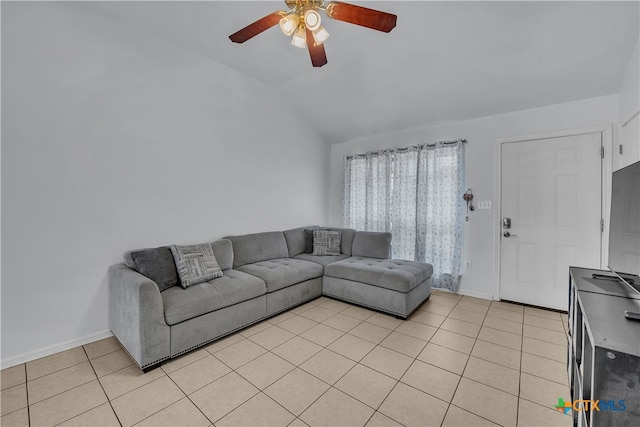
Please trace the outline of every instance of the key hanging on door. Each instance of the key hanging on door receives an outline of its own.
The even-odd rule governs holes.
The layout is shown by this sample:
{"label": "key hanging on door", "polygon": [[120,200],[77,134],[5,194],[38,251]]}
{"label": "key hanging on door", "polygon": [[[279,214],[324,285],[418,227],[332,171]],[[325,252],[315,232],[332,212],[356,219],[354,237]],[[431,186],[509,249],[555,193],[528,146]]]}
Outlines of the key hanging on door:
{"label": "key hanging on door", "polygon": [[469,211],[473,211],[474,209],[473,205],[472,204],[473,197],[472,190],[469,188],[465,193],[462,198],[466,201],[467,207],[467,211],[465,219],[468,223],[469,217]]}

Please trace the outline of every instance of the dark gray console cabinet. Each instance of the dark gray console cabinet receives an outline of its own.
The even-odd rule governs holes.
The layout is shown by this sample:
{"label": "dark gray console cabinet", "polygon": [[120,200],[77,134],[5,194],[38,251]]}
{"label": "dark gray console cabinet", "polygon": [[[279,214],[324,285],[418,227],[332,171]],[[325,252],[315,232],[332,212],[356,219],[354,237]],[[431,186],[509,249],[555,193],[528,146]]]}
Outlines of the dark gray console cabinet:
{"label": "dark gray console cabinet", "polygon": [[[568,372],[573,404],[576,400],[589,401],[588,405],[584,402],[575,404],[572,410],[574,425],[588,427],[629,426],[640,427],[640,322],[627,319],[624,315],[625,310],[640,312],[640,296],[620,281],[594,278],[594,274],[608,275],[607,271],[570,267],[569,313],[568,320],[569,339],[568,354]],[[597,402],[595,408],[593,402]]]}

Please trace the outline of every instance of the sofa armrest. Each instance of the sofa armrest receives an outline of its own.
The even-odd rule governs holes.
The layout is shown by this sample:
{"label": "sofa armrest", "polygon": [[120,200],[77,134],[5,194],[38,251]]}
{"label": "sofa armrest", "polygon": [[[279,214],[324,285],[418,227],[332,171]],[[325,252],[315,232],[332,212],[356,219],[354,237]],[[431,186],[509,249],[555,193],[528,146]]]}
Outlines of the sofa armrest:
{"label": "sofa armrest", "polygon": [[385,259],[391,258],[391,246],[392,234],[387,232],[373,232],[357,231],[353,240],[352,256]]}
{"label": "sofa armrest", "polygon": [[142,370],[154,365],[170,357],[170,328],[166,323],[164,315],[164,307],[158,286],[152,280],[122,264],[118,264],[108,267],[107,278],[109,290],[109,321],[110,329]]}

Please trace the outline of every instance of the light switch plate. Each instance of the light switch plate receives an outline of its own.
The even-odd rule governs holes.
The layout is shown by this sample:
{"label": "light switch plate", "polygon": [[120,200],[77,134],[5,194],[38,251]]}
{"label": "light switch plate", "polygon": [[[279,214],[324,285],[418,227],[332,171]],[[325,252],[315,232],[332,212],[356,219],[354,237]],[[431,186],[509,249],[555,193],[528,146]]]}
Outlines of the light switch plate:
{"label": "light switch plate", "polygon": [[491,201],[479,201],[478,204],[477,208],[481,210],[486,210],[491,209]]}

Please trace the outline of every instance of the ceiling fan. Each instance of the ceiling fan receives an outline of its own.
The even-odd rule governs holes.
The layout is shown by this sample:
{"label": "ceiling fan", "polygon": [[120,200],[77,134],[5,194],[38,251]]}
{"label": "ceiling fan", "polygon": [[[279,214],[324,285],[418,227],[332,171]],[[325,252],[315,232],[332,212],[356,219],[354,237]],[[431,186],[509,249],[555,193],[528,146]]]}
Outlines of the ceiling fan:
{"label": "ceiling fan", "polygon": [[258,20],[229,36],[231,41],[237,43],[243,43],[266,30],[278,24],[285,35],[292,36],[291,44],[300,48],[307,47],[314,67],[321,67],[327,63],[326,55],[323,44],[330,34],[322,26],[319,10],[324,10],[329,18],[389,33],[396,25],[397,16],[392,14],[351,4],[335,1],[331,1],[325,4],[324,0],[284,0],[290,11],[276,11]]}

